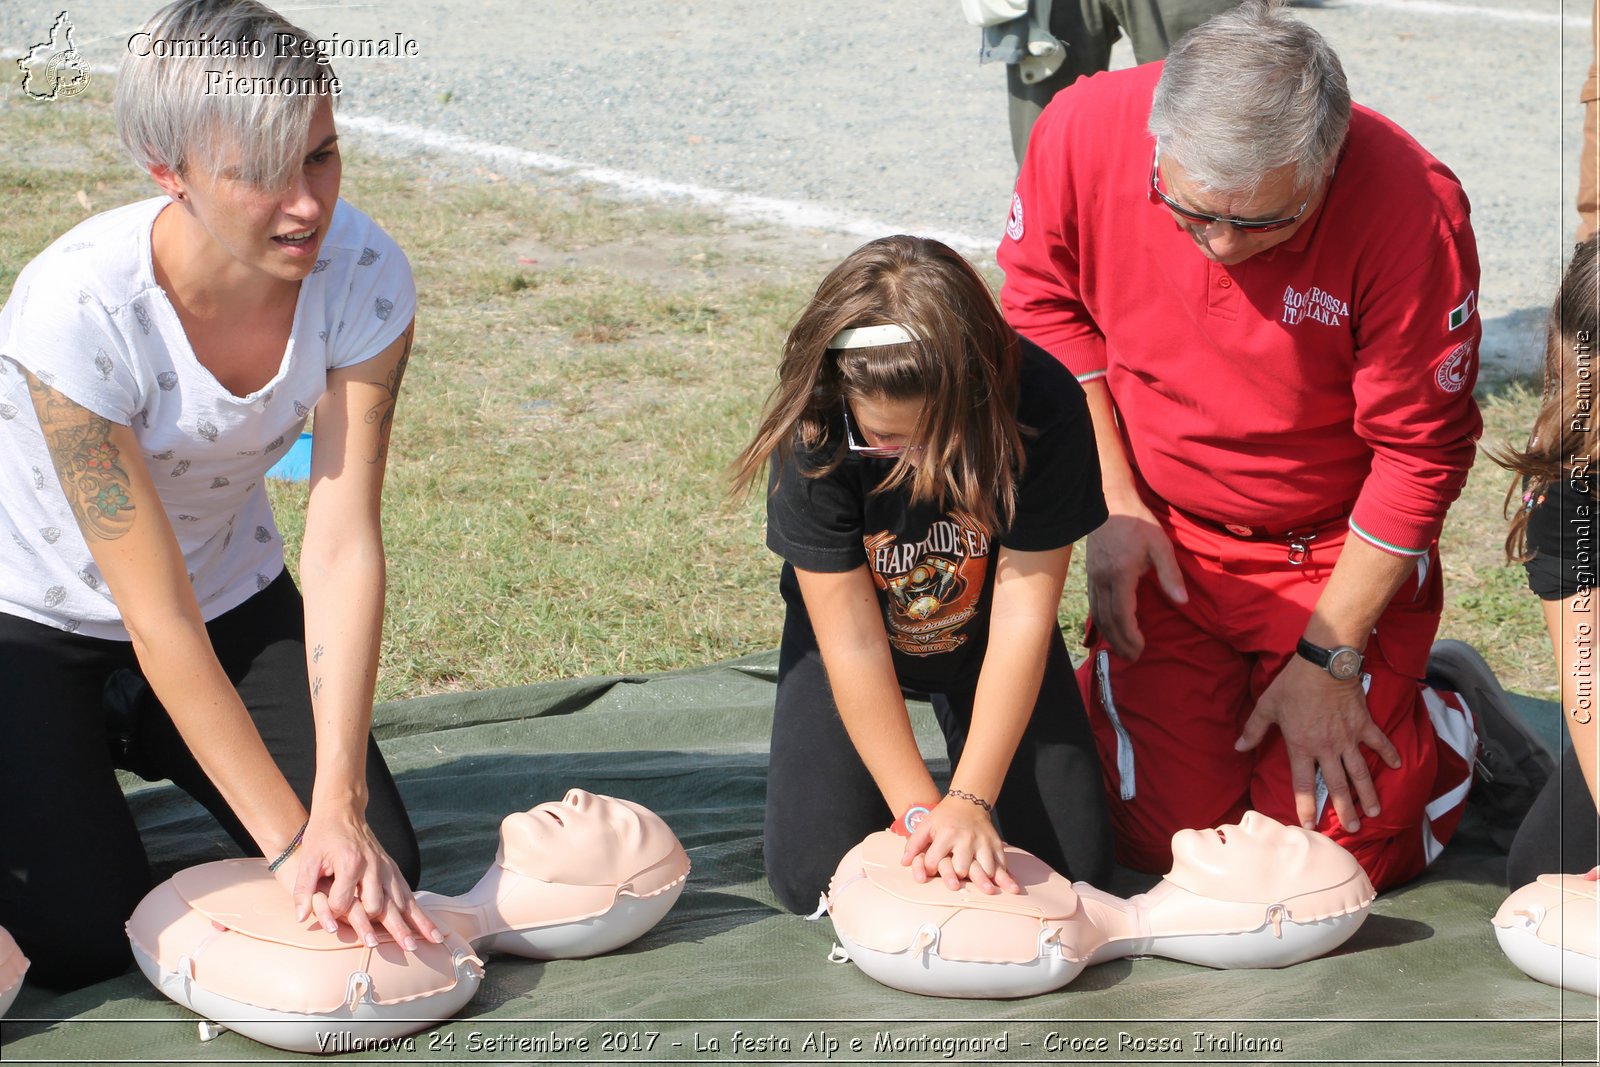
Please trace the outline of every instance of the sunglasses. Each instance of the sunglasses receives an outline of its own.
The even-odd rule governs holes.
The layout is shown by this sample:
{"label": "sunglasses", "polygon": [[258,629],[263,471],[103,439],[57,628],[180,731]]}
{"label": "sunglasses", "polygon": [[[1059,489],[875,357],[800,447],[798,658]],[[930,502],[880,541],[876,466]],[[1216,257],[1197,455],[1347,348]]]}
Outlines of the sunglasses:
{"label": "sunglasses", "polygon": [[1310,195],[1291,216],[1274,219],[1245,219],[1196,211],[1180,204],[1165,193],[1160,187],[1159,162],[1159,143],[1153,158],[1150,182],[1150,203],[1163,205],[1173,213],[1190,223],[1201,226],[1223,223],[1229,224],[1237,231],[1249,233],[1266,233],[1284,229],[1296,223],[1306,210],[1311,199]]}
{"label": "sunglasses", "polygon": [[847,402],[841,400],[847,446],[850,451],[867,458],[879,458],[888,459],[897,458],[907,452],[916,453],[922,450],[922,445],[886,447],[873,446],[860,443],[856,435],[852,416]]}

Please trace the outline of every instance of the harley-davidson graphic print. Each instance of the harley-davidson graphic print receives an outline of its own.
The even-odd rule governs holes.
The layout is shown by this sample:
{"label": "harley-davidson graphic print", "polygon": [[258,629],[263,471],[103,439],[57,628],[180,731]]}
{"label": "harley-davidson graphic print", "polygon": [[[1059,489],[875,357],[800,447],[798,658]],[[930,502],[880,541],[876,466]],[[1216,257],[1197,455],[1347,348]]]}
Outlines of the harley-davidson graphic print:
{"label": "harley-davidson graphic print", "polygon": [[[1015,519],[1005,531],[984,530],[970,515],[932,503],[911,504],[908,489],[881,489],[895,461],[849,454],[828,474],[813,478],[804,472],[823,466],[826,457],[799,451],[772,470],[768,502],[767,545],[796,569],[838,574],[866,565],[878,591],[887,635],[903,682],[934,689],[939,679],[976,669],[986,649],[997,553],[1002,549],[1045,551],[1071,545],[1106,519],[1091,422],[1081,386],[1058,362],[1024,340],[1016,416],[1023,429],[1024,461],[1018,483]],[[840,441],[843,426],[833,426],[830,441]]]}
{"label": "harley-davidson graphic print", "polygon": [[932,524],[926,537],[916,542],[902,542],[893,532],[881,531],[865,538],[864,545],[877,587],[888,594],[884,599],[886,633],[892,646],[904,654],[922,656],[955,650],[969,639],[962,628],[977,612],[989,567],[989,537],[982,527],[966,515],[955,513]]}

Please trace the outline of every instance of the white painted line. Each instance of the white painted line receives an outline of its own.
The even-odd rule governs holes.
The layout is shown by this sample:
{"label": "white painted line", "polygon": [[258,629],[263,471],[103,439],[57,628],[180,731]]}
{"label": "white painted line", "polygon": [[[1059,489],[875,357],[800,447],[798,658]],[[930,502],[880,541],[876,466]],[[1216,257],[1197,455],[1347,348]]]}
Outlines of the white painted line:
{"label": "white painted line", "polygon": [[1535,11],[1450,2],[1446,0],[1337,0],[1336,5],[1322,10],[1336,10],[1340,7],[1372,7],[1413,14],[1432,15],[1557,26],[1572,29],[1586,29],[1591,27],[1591,18],[1581,16],[1568,16],[1558,12]]}
{"label": "white painted line", "polygon": [[[623,197],[659,201],[684,201],[722,213],[734,220],[786,226],[798,230],[813,229],[871,239],[893,233],[911,233],[938,239],[966,255],[987,258],[994,253],[998,240],[851,215],[824,205],[721,190],[666,180],[609,167],[593,166],[551,155],[477,140],[375,116],[341,113],[338,122],[345,127],[416,146],[464,155],[494,163],[556,173],[605,188]],[[1554,12],[1533,11],[1436,0],[1335,0],[1335,4],[1322,10],[1367,7],[1414,14],[1557,26],[1567,29],[1591,30],[1591,19]],[[94,65],[94,72],[114,73],[115,68]]]}
{"label": "white painted line", "polygon": [[[991,258],[997,247],[997,240],[850,215],[822,205],[717,190],[604,167],[596,167],[546,154],[489,143],[382,118],[340,112],[337,121],[343,127],[422,147],[468,155],[481,160],[564,174],[584,182],[605,187],[625,197],[649,200],[686,200],[741,221],[782,225],[796,230],[813,229],[871,239],[901,232],[937,239],[968,256]],[[115,76],[118,66],[94,64],[90,71]]]}
{"label": "white painted line", "polygon": [[849,214],[818,204],[726,191],[662,179],[607,167],[592,166],[546,154],[475,140],[427,128],[366,115],[340,114],[338,121],[343,127],[426,148],[470,156],[489,162],[563,174],[574,179],[604,187],[624,197],[660,201],[685,201],[720,212],[735,220],[776,224],[799,230],[814,229],[872,239],[894,233],[910,233],[934,238],[969,256],[988,256],[994,252],[998,241],[952,232],[926,229]]}

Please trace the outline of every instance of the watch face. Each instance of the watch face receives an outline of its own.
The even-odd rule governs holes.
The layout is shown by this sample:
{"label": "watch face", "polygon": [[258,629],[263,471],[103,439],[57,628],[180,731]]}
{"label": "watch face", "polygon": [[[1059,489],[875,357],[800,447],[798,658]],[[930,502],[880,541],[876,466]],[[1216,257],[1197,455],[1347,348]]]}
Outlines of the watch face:
{"label": "watch face", "polygon": [[1362,658],[1359,652],[1352,648],[1347,647],[1334,650],[1327,664],[1327,670],[1335,679],[1343,681],[1355,678],[1360,672]]}

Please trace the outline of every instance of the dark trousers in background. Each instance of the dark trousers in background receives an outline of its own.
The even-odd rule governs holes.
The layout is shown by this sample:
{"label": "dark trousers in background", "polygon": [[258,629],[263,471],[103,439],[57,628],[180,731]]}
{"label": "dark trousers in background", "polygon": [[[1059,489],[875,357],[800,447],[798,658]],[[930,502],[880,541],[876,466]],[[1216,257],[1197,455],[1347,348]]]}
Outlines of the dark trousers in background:
{"label": "dark trousers in background", "polygon": [[1515,836],[1508,859],[1508,885],[1513,891],[1535,880],[1541,875],[1558,873],[1584,874],[1600,864],[1600,818],[1572,747],[1567,745],[1558,767],[1536,799]]}
{"label": "dark trousers in background", "polygon": [[1235,7],[1240,0],[1055,0],[1051,8],[1050,30],[1066,46],[1067,54],[1062,66],[1052,75],[1031,85],[1023,82],[1016,65],[1007,64],[1011,136],[1015,159],[1020,167],[1035,119],[1056,93],[1082,77],[1108,69],[1112,47],[1122,34],[1129,36],[1138,64],[1164,59],[1172,43],[1212,16]]}
{"label": "dark trousers in background", "polygon": [[[117,975],[132,961],[123,923],[153,885],[149,862],[115,772],[123,768],[151,781],[170,779],[208,809],[248,856],[261,853],[202,770],[140,675],[130,643],[84,637],[0,613],[0,674],[6,691],[0,702],[0,920],[32,962],[28,979],[53,988],[72,988]],[[220,663],[242,698],[268,749],[301,801],[309,807],[315,768],[315,732],[307,677],[301,597],[287,571],[264,590],[206,626]],[[420,857],[414,832],[375,742],[369,741],[367,756],[368,823],[413,887],[420,873]]]}

